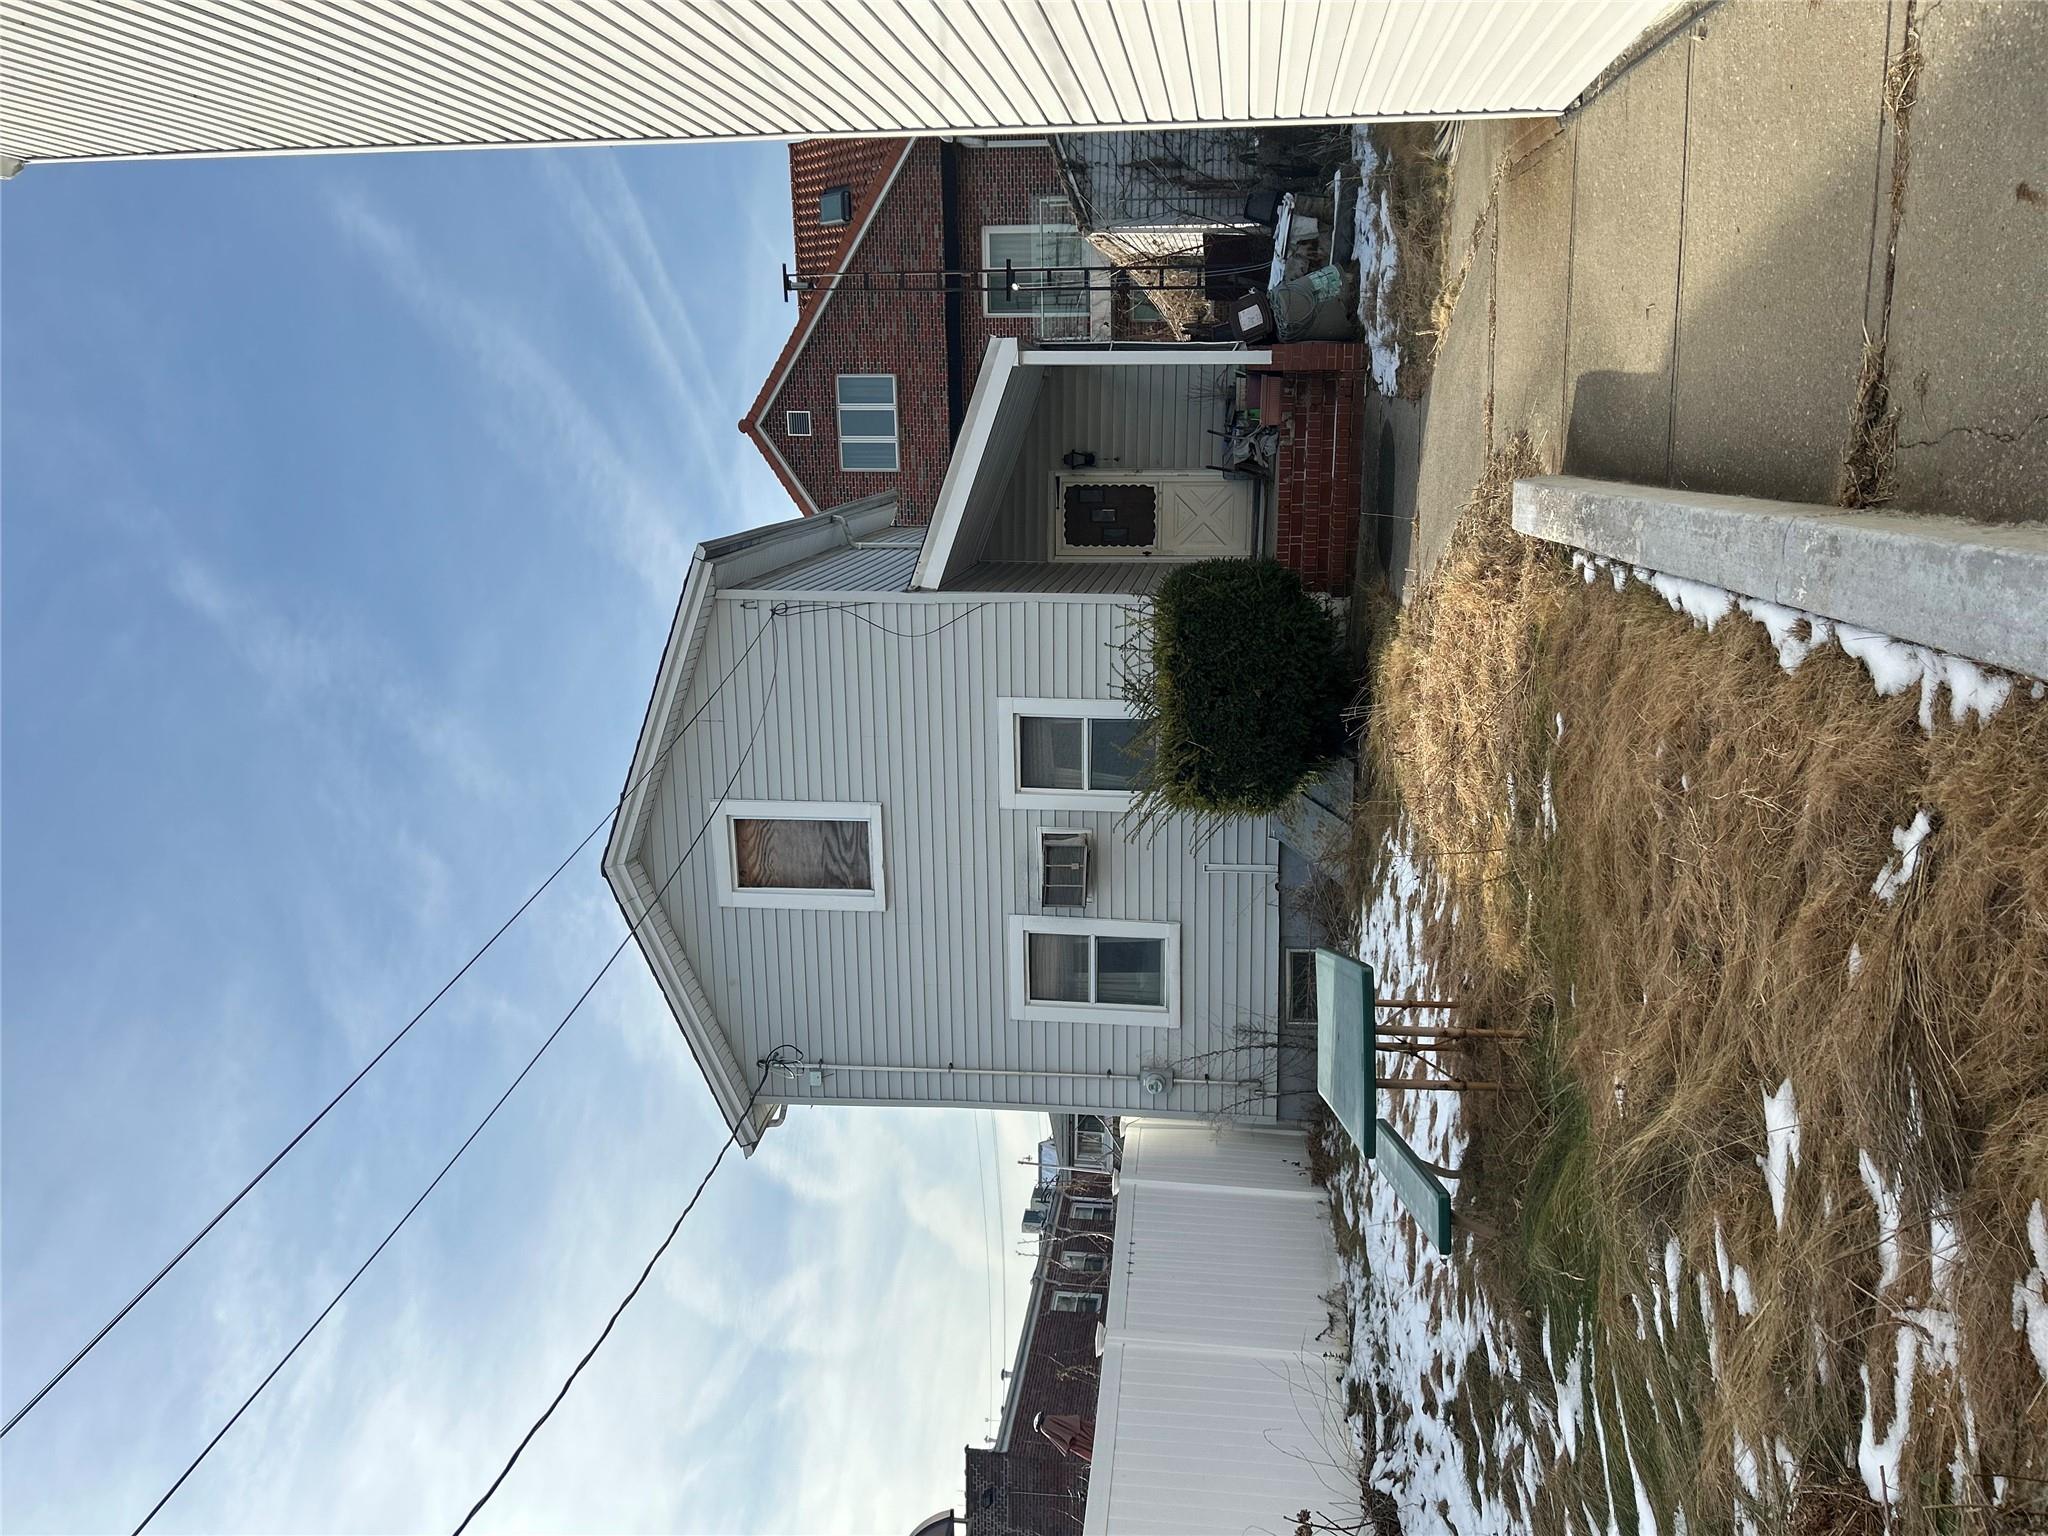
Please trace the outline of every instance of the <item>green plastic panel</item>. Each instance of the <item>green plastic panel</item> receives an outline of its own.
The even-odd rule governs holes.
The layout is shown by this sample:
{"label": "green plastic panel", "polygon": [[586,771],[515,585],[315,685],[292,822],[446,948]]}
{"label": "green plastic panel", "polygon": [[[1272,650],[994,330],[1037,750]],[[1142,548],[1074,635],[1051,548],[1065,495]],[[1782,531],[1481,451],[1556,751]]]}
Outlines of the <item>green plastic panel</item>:
{"label": "green plastic panel", "polygon": [[1317,1068],[1319,1094],[1354,1142],[1361,1156],[1370,1161],[1375,1155],[1376,1106],[1375,977],[1370,968],[1354,958],[1319,948],[1316,953]]}
{"label": "green plastic panel", "polygon": [[1417,1219],[1430,1243],[1440,1252],[1450,1251],[1452,1221],[1450,1193],[1437,1175],[1422,1163],[1406,1141],[1383,1119],[1376,1125],[1380,1155],[1375,1161],[1375,1170],[1389,1181],[1401,1201]]}

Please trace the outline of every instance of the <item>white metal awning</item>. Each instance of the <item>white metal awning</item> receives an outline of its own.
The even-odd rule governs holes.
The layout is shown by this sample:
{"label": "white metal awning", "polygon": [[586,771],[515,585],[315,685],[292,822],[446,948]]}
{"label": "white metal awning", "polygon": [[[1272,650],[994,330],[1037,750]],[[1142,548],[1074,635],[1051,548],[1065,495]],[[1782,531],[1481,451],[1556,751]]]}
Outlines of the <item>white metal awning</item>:
{"label": "white metal awning", "polygon": [[11,171],[24,161],[801,137],[1185,127],[1558,113],[1633,41],[1676,9],[1671,0],[1173,0],[635,0],[580,0],[573,4],[246,0],[172,7],[156,0],[10,0],[0,14],[0,148]]}

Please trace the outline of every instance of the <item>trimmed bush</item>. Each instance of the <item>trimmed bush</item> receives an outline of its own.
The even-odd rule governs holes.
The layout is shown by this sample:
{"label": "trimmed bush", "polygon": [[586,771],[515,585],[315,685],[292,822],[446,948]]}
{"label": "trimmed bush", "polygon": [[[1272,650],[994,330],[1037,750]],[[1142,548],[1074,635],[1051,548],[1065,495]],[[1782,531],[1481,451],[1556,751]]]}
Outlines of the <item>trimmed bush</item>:
{"label": "trimmed bush", "polygon": [[1140,801],[1143,818],[1184,811],[1210,817],[1267,815],[1280,809],[1345,749],[1344,713],[1352,691],[1338,626],[1330,613],[1305,590],[1297,574],[1276,562],[1223,559],[1180,566],[1166,577],[1127,646],[1123,691],[1136,710],[1150,722],[1154,757]]}

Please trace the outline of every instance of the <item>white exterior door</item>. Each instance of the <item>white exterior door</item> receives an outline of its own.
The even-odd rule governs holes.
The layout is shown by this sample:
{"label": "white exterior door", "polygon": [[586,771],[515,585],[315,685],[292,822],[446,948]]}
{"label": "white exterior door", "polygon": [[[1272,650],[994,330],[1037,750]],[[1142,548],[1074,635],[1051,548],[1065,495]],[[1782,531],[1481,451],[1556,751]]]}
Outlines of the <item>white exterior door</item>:
{"label": "white exterior door", "polygon": [[1058,560],[1155,558],[1181,560],[1248,556],[1252,553],[1253,489],[1250,480],[1213,471],[1141,472],[1091,471],[1054,477],[1053,554]]}

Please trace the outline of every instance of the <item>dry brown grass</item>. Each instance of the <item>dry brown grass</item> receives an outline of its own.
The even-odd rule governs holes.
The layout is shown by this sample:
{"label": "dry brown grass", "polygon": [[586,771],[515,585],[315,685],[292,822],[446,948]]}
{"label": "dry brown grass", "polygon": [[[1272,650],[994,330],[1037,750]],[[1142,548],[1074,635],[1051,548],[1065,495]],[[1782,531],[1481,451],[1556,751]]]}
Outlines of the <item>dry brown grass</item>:
{"label": "dry brown grass", "polygon": [[[1812,1487],[1861,1487],[1854,1459],[1867,1370],[1887,1430],[1896,1338],[1924,1306],[1944,1305],[1958,1320],[1962,1376],[1921,1368],[1893,1530],[1983,1530],[1999,1515],[1953,1495],[1945,1467],[1974,1419],[1978,1469],[2048,1479],[2048,1391],[2011,1322],[2013,1287],[2026,1270],[2026,1212],[2048,1194],[2048,708],[2019,692],[1990,723],[1918,727],[1914,697],[1879,699],[1859,663],[1828,646],[1785,674],[1758,626],[1738,614],[1705,632],[1643,590],[1583,584],[1556,551],[1517,538],[1506,522],[1512,477],[1540,467],[1526,441],[1495,457],[1438,570],[1378,659],[1372,755],[1457,891],[1466,921],[1451,960],[1489,1011],[1555,1022],[1542,1051],[1519,1063],[1523,1091],[1472,1113],[1483,1180],[1521,1234],[1513,1280],[1533,1302],[1581,1307],[1593,1317],[1610,1379],[1651,1395],[1629,1423],[1676,1500],[1697,1512],[1729,1508],[1735,1443],[1786,1439]],[[1720,1371],[1708,1372],[1701,1340],[1663,1346],[1634,1338],[1646,1256],[1675,1235],[1690,1270],[1714,1275],[1717,1230],[1757,1291],[1752,1316],[1715,1301]],[[1803,1148],[1780,1229],[1761,1177],[1763,1094],[1789,1078],[1797,1096]],[[1924,806],[1936,822],[1917,875],[1892,905],[1873,897],[1871,881],[1893,854],[1890,834]],[[1878,1221],[1859,1166],[1864,1153],[1900,1188],[1902,1273],[1880,1294]],[[1932,1222],[1951,1219],[1963,1259],[1952,1295],[1935,1294]],[[1557,831],[1546,833],[1539,786],[1548,778]],[[1854,1520],[1847,1494],[1826,1504],[1825,1519]],[[1573,1486],[1559,1510],[1613,1491]]]}
{"label": "dry brown grass", "polygon": [[1518,438],[1493,459],[1423,591],[1388,635],[1375,672],[1368,736],[1376,759],[1391,766],[1393,783],[1426,842],[1474,902],[1495,965],[1515,969],[1522,950],[1522,914],[1510,888],[1513,830],[1520,807],[1502,797],[1508,781],[1528,787],[1529,744],[1523,740],[1538,638],[1559,601],[1560,585],[1537,560],[1537,546],[1513,537],[1507,519],[1513,479],[1544,468],[1527,438]]}
{"label": "dry brown grass", "polygon": [[1437,149],[1437,125],[1428,122],[1375,124],[1369,132],[1380,162],[1361,194],[1375,200],[1384,192],[1396,247],[1397,267],[1383,301],[1400,343],[1401,357],[1397,380],[1400,395],[1419,399],[1428,387],[1445,317],[1438,312],[1447,260],[1449,169]]}

